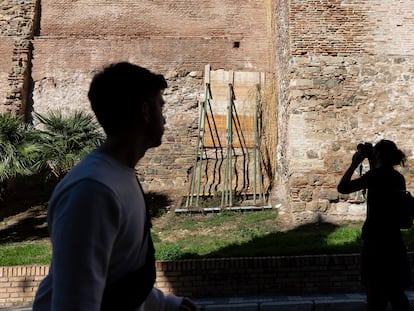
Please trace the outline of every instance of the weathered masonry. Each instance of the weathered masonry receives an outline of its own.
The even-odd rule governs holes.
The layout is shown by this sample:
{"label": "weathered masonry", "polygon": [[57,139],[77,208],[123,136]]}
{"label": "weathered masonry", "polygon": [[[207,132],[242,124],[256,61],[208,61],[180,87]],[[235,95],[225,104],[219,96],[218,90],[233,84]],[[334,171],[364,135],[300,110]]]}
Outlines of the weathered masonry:
{"label": "weathered masonry", "polygon": [[97,0],[70,1],[66,0],[0,0],[0,105],[2,111],[9,110],[30,118],[33,111],[42,112],[52,109],[61,109],[68,114],[78,109],[89,109],[86,94],[89,82],[96,69],[115,61],[128,60],[166,75],[170,86],[165,92],[167,128],[163,145],[149,153],[137,168],[147,191],[162,191],[178,199],[188,193],[196,154],[198,109],[205,96],[204,68],[207,63],[215,70],[265,73],[266,85],[261,88],[261,139],[262,169],[270,205],[277,206],[294,221],[311,221],[321,216],[331,220],[357,219],[364,215],[365,205],[359,194],[341,197],[336,190],[336,184],[349,162],[356,145],[363,141],[375,142],[382,138],[392,139],[405,151],[409,160],[404,172],[409,189],[413,191],[413,136],[414,36],[413,3],[408,0],[395,1],[323,0],[201,1],[142,1],[120,0],[109,5]]}

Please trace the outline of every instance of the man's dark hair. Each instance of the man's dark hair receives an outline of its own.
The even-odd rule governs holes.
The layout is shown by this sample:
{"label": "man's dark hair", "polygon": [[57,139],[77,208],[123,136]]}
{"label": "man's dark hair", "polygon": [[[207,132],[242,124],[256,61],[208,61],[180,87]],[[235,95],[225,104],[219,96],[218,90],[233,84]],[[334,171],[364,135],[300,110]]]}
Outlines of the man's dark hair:
{"label": "man's dark hair", "polygon": [[167,83],[162,75],[155,74],[145,68],[126,62],[121,62],[110,65],[95,75],[91,83],[88,95],[92,109],[105,132],[110,135],[118,134],[120,130],[132,125],[133,120],[137,120],[137,114],[141,113],[141,108],[144,102],[151,103],[154,96],[160,91],[167,88]]}

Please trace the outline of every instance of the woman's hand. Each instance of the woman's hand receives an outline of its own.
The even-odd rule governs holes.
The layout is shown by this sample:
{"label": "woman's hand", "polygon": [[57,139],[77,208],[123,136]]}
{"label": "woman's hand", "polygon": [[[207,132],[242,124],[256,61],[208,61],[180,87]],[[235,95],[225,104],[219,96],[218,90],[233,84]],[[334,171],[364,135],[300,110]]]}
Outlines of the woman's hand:
{"label": "woman's hand", "polygon": [[366,157],[360,150],[359,150],[357,151],[356,151],[352,158],[352,164],[350,164],[356,168]]}

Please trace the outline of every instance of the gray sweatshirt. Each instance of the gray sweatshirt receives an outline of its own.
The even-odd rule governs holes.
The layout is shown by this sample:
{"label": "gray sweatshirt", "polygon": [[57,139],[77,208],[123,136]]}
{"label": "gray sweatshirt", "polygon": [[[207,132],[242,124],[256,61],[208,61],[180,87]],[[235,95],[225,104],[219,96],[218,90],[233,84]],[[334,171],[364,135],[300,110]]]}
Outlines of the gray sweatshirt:
{"label": "gray sweatshirt", "polygon": [[[100,152],[92,152],[70,171],[58,185],[52,195],[48,209],[48,223],[53,253],[48,276],[42,281],[36,294],[33,310],[38,311],[74,310],[99,311],[105,286],[142,266],[145,262],[147,247],[147,240],[143,241],[146,214],[144,197],[136,179],[135,170],[125,166]],[[174,296],[165,296],[158,290],[154,288],[143,305],[138,310],[164,311],[177,309],[182,299]]]}

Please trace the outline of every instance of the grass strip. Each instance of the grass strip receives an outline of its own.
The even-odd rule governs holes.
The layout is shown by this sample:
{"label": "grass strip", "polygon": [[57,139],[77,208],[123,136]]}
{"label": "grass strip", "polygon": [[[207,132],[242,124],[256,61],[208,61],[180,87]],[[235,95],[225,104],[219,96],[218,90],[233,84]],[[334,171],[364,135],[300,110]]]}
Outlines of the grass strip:
{"label": "grass strip", "polygon": [[[200,216],[186,216],[166,215],[154,220],[152,234],[156,250],[156,259],[161,260],[169,260],[205,258],[237,257],[280,256],[302,255],[356,253],[360,251],[361,240],[360,236],[362,223],[351,223],[339,226],[334,224],[324,223],[309,224],[297,227],[283,232],[277,223],[277,211],[261,211],[261,212],[225,213]],[[48,239],[4,244],[0,245],[0,266],[43,264],[49,264],[51,256],[51,247]],[[408,250],[414,251],[414,229],[403,230],[403,234]]]}

